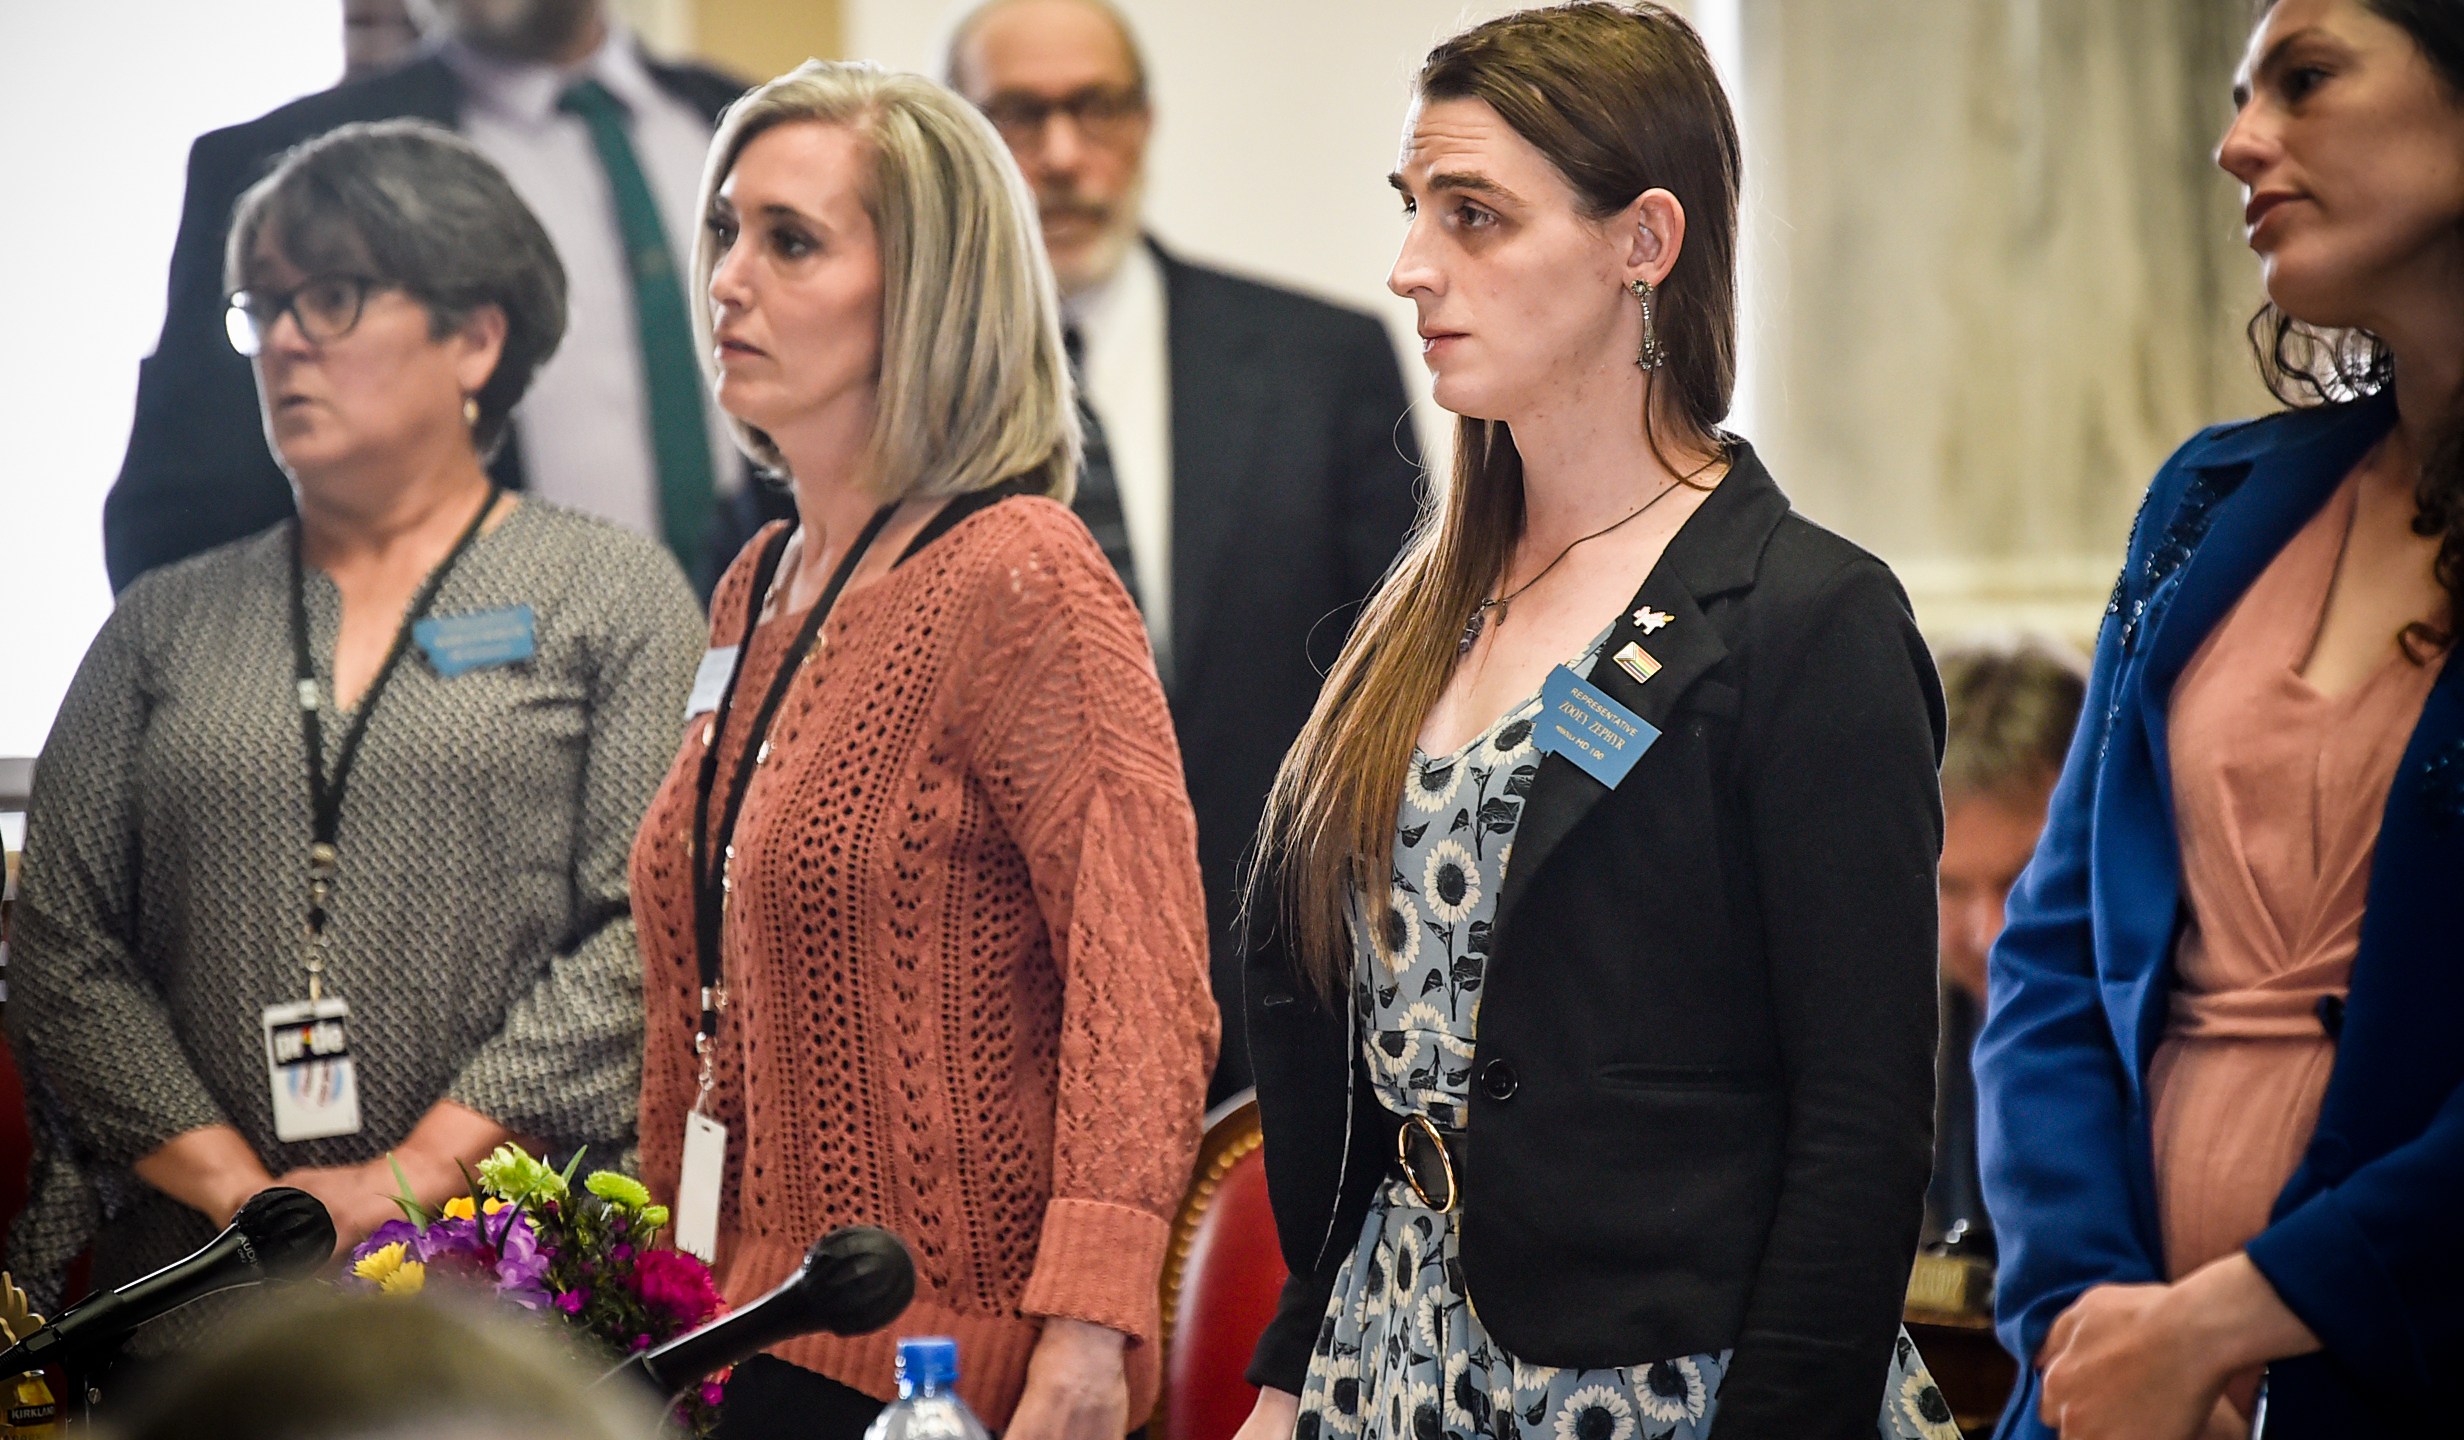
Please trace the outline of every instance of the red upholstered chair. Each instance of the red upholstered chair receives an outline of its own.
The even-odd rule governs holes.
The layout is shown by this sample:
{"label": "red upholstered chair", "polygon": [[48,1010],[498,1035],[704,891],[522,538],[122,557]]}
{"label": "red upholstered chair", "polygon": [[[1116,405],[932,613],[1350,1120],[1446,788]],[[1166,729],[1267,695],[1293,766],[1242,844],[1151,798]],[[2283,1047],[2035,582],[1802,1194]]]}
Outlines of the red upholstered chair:
{"label": "red upholstered chair", "polygon": [[1253,1348],[1272,1316],[1286,1275],[1267,1195],[1260,1124],[1254,1093],[1243,1091],[1209,1113],[1192,1181],[1174,1225],[1162,1279],[1162,1312],[1165,1329],[1161,1395],[1148,1431],[1159,1440],[1229,1440],[1250,1413],[1257,1391],[1242,1378]]}

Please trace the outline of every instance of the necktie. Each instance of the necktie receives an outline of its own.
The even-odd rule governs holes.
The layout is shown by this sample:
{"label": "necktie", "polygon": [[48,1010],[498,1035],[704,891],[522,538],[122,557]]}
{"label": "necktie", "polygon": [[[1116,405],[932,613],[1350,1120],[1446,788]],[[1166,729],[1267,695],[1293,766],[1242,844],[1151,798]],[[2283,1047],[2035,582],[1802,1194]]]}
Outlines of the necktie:
{"label": "necktie", "polygon": [[1088,401],[1083,374],[1083,336],[1075,325],[1064,327],[1065,348],[1074,379],[1078,380],[1078,406],[1083,434],[1082,461],[1073,506],[1121,578],[1134,603],[1142,603],[1116,474],[1103,429]]}
{"label": "necktie", "polygon": [[634,312],[649,411],[649,429],[660,492],[660,507],[665,543],[689,569],[701,563],[713,509],[714,482],[700,371],[682,281],[653,196],[627,131],[628,112],[620,101],[596,80],[584,79],[570,86],[559,99],[559,108],[582,119],[589,131],[608,179],[632,281]]}

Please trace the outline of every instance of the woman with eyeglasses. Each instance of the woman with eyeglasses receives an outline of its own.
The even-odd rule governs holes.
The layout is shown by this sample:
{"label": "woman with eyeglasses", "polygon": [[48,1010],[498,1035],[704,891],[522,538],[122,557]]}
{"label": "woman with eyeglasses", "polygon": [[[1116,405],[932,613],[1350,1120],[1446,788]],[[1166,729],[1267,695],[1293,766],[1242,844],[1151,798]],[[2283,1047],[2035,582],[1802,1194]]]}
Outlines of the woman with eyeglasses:
{"label": "woman with eyeglasses", "polygon": [[[18,1272],[52,1270],[90,1238],[96,1288],[116,1286],[192,1251],[266,1185],[296,1185],[327,1204],[346,1248],[393,1214],[398,1173],[431,1206],[464,1189],[461,1168],[505,1141],[614,1159],[633,1136],[642,1016],[625,859],[688,694],[702,624],[684,577],[656,544],[594,519],[498,491],[482,466],[564,324],[566,282],[548,237],[500,173],[460,139],[416,122],[345,127],[296,151],[239,203],[227,249],[231,341],[253,358],[267,438],[295,485],[298,519],[146,576],[127,591],[87,654],[37,764],[6,1020],[54,1142],[11,1255]],[[138,1333],[138,1355],[176,1347],[208,1323],[194,1306]]]}

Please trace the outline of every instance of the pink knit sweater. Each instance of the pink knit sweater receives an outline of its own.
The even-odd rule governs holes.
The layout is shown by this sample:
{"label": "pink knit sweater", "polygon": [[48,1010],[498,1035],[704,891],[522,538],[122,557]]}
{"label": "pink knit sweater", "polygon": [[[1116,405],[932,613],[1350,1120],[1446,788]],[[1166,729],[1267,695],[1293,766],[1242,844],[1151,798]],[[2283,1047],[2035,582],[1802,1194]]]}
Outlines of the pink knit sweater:
{"label": "pink knit sweater", "polygon": [[[1045,1315],[1082,1319],[1127,1332],[1133,1424],[1150,1410],[1158,1381],[1159,1279],[1171,1216],[1188,1180],[1216,1038],[1194,829],[1175,740],[1141,626],[1127,595],[1080,522],[1058,503],[1012,498],[969,518],[884,577],[843,597],[779,715],[743,806],[724,942],[727,995],[711,1109],[729,1130],[717,1269],[728,1300],[741,1304],[784,1278],[813,1239],[842,1223],[880,1223],[910,1244],[920,1277],[914,1307],[878,1336],[799,1338],[773,1353],[875,1396],[891,1397],[897,1336],[947,1332],[961,1343],[963,1396],[997,1430],[1010,1419]],[[672,1199],[697,1072],[690,1045],[698,1009],[687,841],[706,716],[693,719],[630,859],[650,1021],[640,1114],[645,1176]],[[747,652],[719,771],[724,790],[756,707],[801,616],[766,621]],[[741,636],[757,540],[724,578],[712,604],[714,644]]]}

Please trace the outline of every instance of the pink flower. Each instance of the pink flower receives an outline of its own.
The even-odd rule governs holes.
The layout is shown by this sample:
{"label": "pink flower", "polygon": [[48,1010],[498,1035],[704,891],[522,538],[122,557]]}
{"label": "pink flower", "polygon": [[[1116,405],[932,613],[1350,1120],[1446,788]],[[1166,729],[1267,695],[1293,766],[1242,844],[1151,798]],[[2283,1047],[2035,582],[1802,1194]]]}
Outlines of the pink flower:
{"label": "pink flower", "polygon": [[587,1304],[590,1298],[590,1291],[586,1289],[575,1289],[555,1296],[553,1303],[559,1311],[568,1316],[577,1315]]}
{"label": "pink flower", "polygon": [[707,1266],[697,1258],[675,1249],[655,1249],[638,1253],[633,1267],[633,1288],[646,1308],[682,1327],[697,1325],[717,1314],[724,1305]]}
{"label": "pink flower", "polygon": [[719,1406],[724,1398],[724,1388],[718,1381],[704,1381],[700,1387],[700,1395],[704,1404],[713,1407]]}

